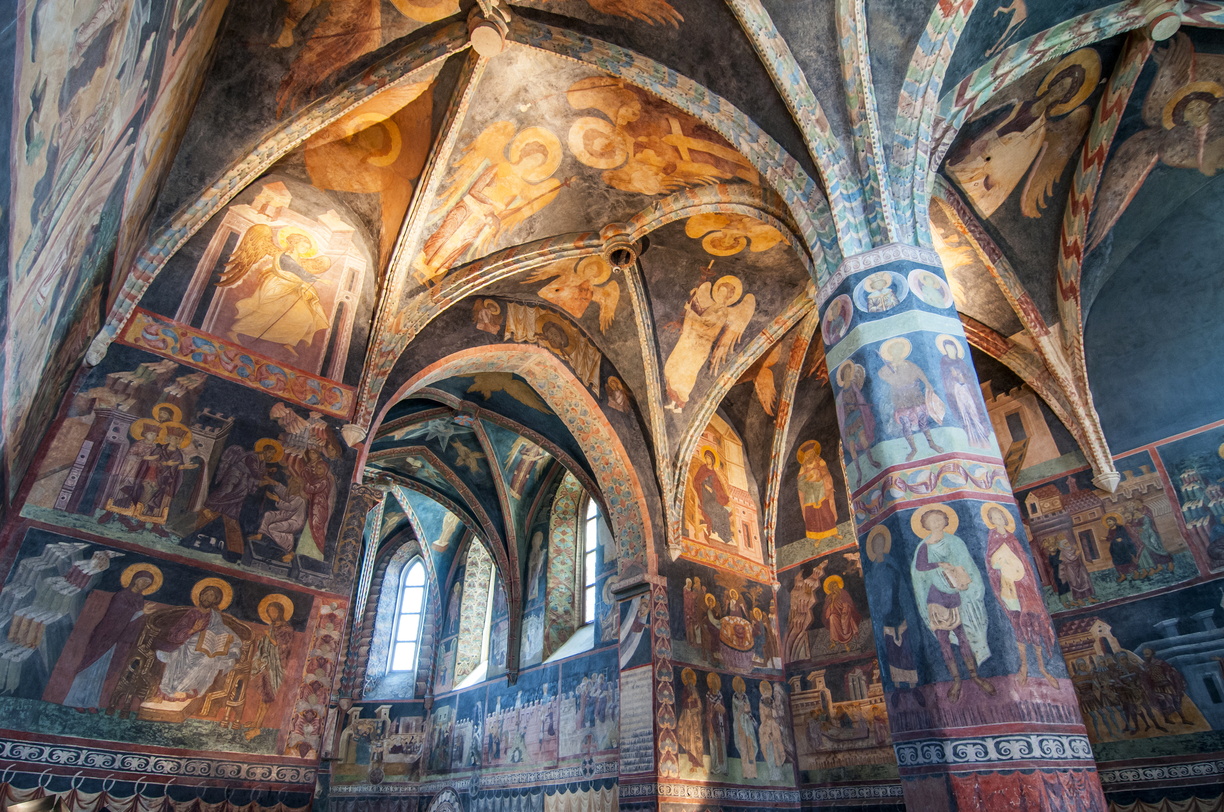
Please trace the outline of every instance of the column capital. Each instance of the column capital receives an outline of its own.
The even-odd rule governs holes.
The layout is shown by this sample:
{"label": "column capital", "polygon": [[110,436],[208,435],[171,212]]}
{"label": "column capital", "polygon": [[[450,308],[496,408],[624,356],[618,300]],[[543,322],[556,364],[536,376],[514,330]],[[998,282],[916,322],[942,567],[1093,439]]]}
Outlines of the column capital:
{"label": "column capital", "polygon": [[822,306],[846,278],[854,274],[897,261],[909,261],[942,268],[941,260],[937,252],[931,249],[904,243],[891,243],[887,245],[874,248],[866,252],[847,257],[843,260],[835,274],[822,285],[817,294],[816,300],[817,306]]}

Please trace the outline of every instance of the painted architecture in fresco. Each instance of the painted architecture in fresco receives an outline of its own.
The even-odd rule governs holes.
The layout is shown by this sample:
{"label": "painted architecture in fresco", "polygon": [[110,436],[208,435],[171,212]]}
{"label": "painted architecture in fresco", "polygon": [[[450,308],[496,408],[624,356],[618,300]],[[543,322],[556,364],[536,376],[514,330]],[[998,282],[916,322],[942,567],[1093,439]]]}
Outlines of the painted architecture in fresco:
{"label": "painted architecture in fresco", "polygon": [[1224,342],[1218,236],[1224,232],[1224,15],[1211,3],[800,3],[710,3],[699,0],[248,0],[29,0],[0,29],[0,120],[7,128],[0,285],[0,797],[9,806],[54,795],[65,809],[396,812],[687,812],[765,809],[1208,809],[1224,798],[1224,424],[1216,348]]}

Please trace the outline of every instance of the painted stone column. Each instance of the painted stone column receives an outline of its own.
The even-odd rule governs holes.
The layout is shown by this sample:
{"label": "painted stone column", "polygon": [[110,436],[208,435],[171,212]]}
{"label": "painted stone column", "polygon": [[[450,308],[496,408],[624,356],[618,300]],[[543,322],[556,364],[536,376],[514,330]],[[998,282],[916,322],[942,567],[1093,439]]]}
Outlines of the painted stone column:
{"label": "painted stone column", "polygon": [[893,738],[908,808],[926,810],[1105,810],[1105,804],[1080,711],[1042,597],[1030,549],[969,355],[968,345],[936,253],[910,246],[891,245],[848,259],[826,288],[821,324],[843,443],[843,449]]}

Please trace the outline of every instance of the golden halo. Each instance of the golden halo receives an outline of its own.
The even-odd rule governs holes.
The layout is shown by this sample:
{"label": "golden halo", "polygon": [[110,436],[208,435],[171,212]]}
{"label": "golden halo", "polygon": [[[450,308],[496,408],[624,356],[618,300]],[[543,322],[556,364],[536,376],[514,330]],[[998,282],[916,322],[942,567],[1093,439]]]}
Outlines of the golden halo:
{"label": "golden halo", "polygon": [[722,461],[721,456],[713,446],[709,445],[706,445],[698,449],[697,455],[697,459],[704,462],[706,453],[709,452],[715,457],[714,467],[718,468],[722,468]]}
{"label": "golden halo", "polygon": [[399,156],[402,148],[402,136],[398,127],[395,122],[381,114],[370,112],[355,116],[346,123],[344,137],[349,138],[363,131],[377,127],[385,129],[389,143],[385,152],[380,155],[371,153],[364,159],[368,163],[375,166],[388,166],[395,162]]}
{"label": "golden halo", "polygon": [[496,315],[501,313],[501,306],[495,299],[484,299],[482,302],[482,307],[493,314]]}
{"label": "golden halo", "polygon": [[199,608],[199,596],[204,589],[210,586],[217,588],[221,593],[221,600],[215,609],[222,612],[231,604],[233,597],[233,588],[229,583],[219,578],[211,577],[206,577],[197,582],[191,592],[192,603]]}
{"label": "golden halo", "polygon": [[692,668],[686,667],[681,671],[682,683],[685,685],[690,686],[694,686],[696,682],[696,675]]}
{"label": "golden halo", "polygon": [[771,682],[767,680],[761,680],[759,684],[759,690],[762,697],[772,697],[773,693],[773,686]]}
{"label": "golden halo", "polygon": [[164,443],[165,439],[169,436],[169,429],[173,427],[182,429],[182,438],[179,444],[179,448],[186,448],[192,443],[192,432],[187,426],[180,422],[164,422],[157,438],[159,442]]}
{"label": "golden halo", "polygon": [[707,593],[705,596],[704,601],[705,605],[709,608],[716,608],[717,604],[716,598],[713,594]]}
{"label": "golden halo", "polygon": [[816,440],[809,440],[801,445],[798,450],[796,456],[797,460],[801,465],[805,464],[812,455],[820,456],[821,450],[821,444]]}
{"label": "golden halo", "polygon": [[595,169],[610,170],[621,166],[630,156],[614,124],[602,118],[587,116],[576,119],[571,126],[568,135],[568,144],[575,157],[583,164]]}
{"label": "golden halo", "polygon": [[844,588],[844,581],[839,575],[832,575],[824,580],[823,589],[826,594],[831,594],[832,587],[836,586],[840,588]]}
{"label": "golden halo", "polygon": [[1218,100],[1224,95],[1224,87],[1213,81],[1195,81],[1187,84],[1179,88],[1167,101],[1162,111],[1162,124],[1165,130],[1171,129],[1181,122],[1176,120],[1176,115],[1183,101],[1193,95],[1203,94],[1208,95]]}
{"label": "golden halo", "polygon": [[274,457],[271,462],[278,462],[283,458],[284,452],[283,446],[279,441],[269,438],[262,438],[254,443],[254,450],[258,453],[262,452],[265,448],[273,448],[276,452]]}
{"label": "golden halo", "polygon": [[510,143],[507,153],[511,162],[517,165],[527,145],[538,142],[545,150],[545,159],[541,166],[528,170],[515,169],[518,175],[530,183],[537,183],[551,177],[559,167],[562,156],[561,144],[557,136],[547,129],[540,127],[529,127],[522,130]]}
{"label": "golden halo", "polygon": [[740,596],[738,590],[733,588],[728,591],[728,597],[733,600],[737,600]]}
{"label": "golden halo", "polygon": [[1116,512],[1111,512],[1104,515],[1103,520],[1104,522],[1111,518],[1115,520],[1116,524],[1120,525],[1125,525],[1126,523],[1122,516]]}
{"label": "golden halo", "polygon": [[758,607],[754,607],[751,613],[754,619],[758,621],[762,621],[764,617],[762,610]]}
{"label": "golden halo", "polygon": [[161,424],[156,420],[152,418],[143,418],[134,422],[129,431],[132,438],[136,440],[143,439],[143,434],[147,427],[155,431],[160,435],[161,429]]}
{"label": "golden halo", "polygon": [[1224,443],[1223,443],[1218,447],[1217,451],[1217,454],[1222,458],[1224,458]]}
{"label": "golden halo", "polygon": [[869,532],[865,544],[868,557],[873,563],[880,563],[890,551],[892,542],[891,533],[886,525],[878,525]]}
{"label": "golden halo", "polygon": [[[612,273],[612,266],[601,255],[595,254],[582,259],[576,264],[575,273],[578,277],[589,280],[593,285],[601,285],[609,279]],[[596,272],[592,274],[592,268],[597,268]]]}
{"label": "golden halo", "polygon": [[294,612],[294,606],[290,598],[284,595],[279,593],[273,593],[264,597],[258,605],[258,616],[266,623],[270,625],[272,622],[268,616],[268,609],[272,604],[276,604],[280,606],[282,610],[282,619],[286,622],[292,619]]}
{"label": "golden halo", "polygon": [[[161,422],[178,422],[182,420],[182,412],[180,408],[174,404],[167,402],[160,402],[151,409],[151,414],[156,421]],[[165,409],[171,411],[172,416],[169,421],[165,421],[158,418],[158,412]]]}
{"label": "golden halo", "polygon": [[910,519],[911,530],[920,538],[925,538],[931,533],[920,523],[923,517],[932,512],[942,513],[947,518],[947,526],[944,530],[944,534],[954,534],[959,526],[959,518],[955,511],[946,504],[930,504],[915,510]]}
{"label": "golden halo", "polygon": [[140,593],[146,596],[154,593],[162,586],[164,578],[163,574],[159,567],[151,564],[132,564],[125,569],[121,576],[120,582],[122,587],[127,588],[137,573],[147,573],[152,579],[151,584]]}
{"label": "golden halo", "polygon": [[722,285],[729,284],[733,287],[733,293],[729,302],[735,302],[739,300],[742,294],[743,290],[742,284],[739,278],[733,275],[725,275],[716,280],[711,287],[711,298],[714,294]]}
{"label": "golden halo", "polygon": [[718,674],[714,672],[707,673],[706,681],[708,689],[712,692],[717,692],[721,690],[721,679]]}
{"label": "golden halo", "polygon": [[947,334],[939,334],[935,339],[936,346],[941,355],[956,359],[963,358],[963,349],[956,338]]}
{"label": "golden halo", "polygon": [[729,230],[716,230],[706,235],[702,240],[702,246],[705,251],[712,256],[723,257],[732,256],[741,252],[748,244],[748,237],[744,234]]}
{"label": "golden halo", "polygon": [[982,505],[980,511],[983,520],[987,526],[993,529],[999,529],[992,524],[989,515],[992,509],[999,509],[1006,517],[1002,528],[1008,532],[1014,532],[1016,527],[1015,523],[1015,519],[1011,512],[999,503],[991,502],[987,502]]}
{"label": "golden halo", "polygon": [[301,258],[306,259],[313,257],[318,253],[317,245],[313,235],[300,227],[292,226],[283,226],[276,231],[276,242],[281,249],[287,251],[289,250],[288,238],[296,234],[305,237],[308,242],[308,248],[304,250],[296,252],[296,255]]}
{"label": "golden halo", "polygon": [[912,346],[908,339],[901,337],[897,337],[884,342],[879,349],[879,355],[886,361],[898,361],[903,360],[908,357],[912,350]]}
{"label": "golden halo", "polygon": [[854,368],[855,364],[852,360],[847,360],[838,365],[836,376],[837,383],[844,388],[849,385],[849,379],[854,373]]}
{"label": "golden halo", "polygon": [[1045,95],[1053,83],[1064,73],[1078,68],[1083,71],[1083,77],[1077,90],[1066,100],[1047,108],[1047,113],[1051,116],[1065,115],[1085,101],[1095,88],[1099,81],[1101,72],[1101,63],[1100,56],[1093,48],[1083,48],[1070,54],[1058,62],[1046,75],[1037,91],[1038,97]]}
{"label": "golden halo", "polygon": [[746,686],[742,677],[738,676],[733,676],[732,685],[735,692],[740,693],[744,693],[746,690]]}

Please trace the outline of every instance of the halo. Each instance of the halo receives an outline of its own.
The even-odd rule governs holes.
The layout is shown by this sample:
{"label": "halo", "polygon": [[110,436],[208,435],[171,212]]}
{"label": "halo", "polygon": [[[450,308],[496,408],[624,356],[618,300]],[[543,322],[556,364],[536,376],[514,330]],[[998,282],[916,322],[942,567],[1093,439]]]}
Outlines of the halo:
{"label": "halo", "polygon": [[570,127],[567,140],[571,151],[581,163],[592,168],[606,170],[614,169],[625,163],[629,155],[614,125],[603,118],[588,116],[576,119]]}
{"label": "halo", "polygon": [[254,445],[254,450],[258,453],[262,452],[265,448],[273,448],[276,453],[271,462],[278,462],[283,458],[284,452],[283,446],[279,441],[269,438],[263,438],[256,441]]}
{"label": "halo", "polygon": [[1195,81],[1187,84],[1179,88],[1167,101],[1162,112],[1162,124],[1165,130],[1171,129],[1180,123],[1176,118],[1182,103],[1192,96],[1201,95],[1208,95],[1217,100],[1224,96],[1224,87],[1213,81]]}
{"label": "halo", "polygon": [[1111,512],[1106,514],[1102,517],[1102,521],[1106,521],[1112,517],[1118,525],[1123,525],[1127,524],[1119,512]]}
{"label": "halo", "polygon": [[884,342],[879,349],[879,354],[885,361],[898,361],[903,360],[908,357],[912,350],[912,346],[908,339],[901,337],[897,337]]}
{"label": "halo", "polygon": [[182,410],[175,404],[167,402],[160,402],[153,407],[151,413],[155,420],[158,412],[163,409],[167,409],[171,411],[172,415],[170,421],[157,421],[160,422],[178,422],[182,420]]}
{"label": "halo", "polygon": [[715,459],[715,467],[718,468],[722,467],[722,461],[721,456],[715,448],[711,445],[705,445],[698,448],[696,459],[704,461],[706,452],[713,454]]}
{"label": "halo", "polygon": [[825,594],[831,594],[831,590],[834,585],[844,589],[844,581],[839,575],[832,575],[825,579],[823,587]]}
{"label": "halo", "polygon": [[300,227],[292,226],[283,226],[276,231],[276,241],[279,247],[283,250],[289,250],[288,239],[291,236],[296,234],[304,237],[308,240],[309,246],[306,250],[300,252],[296,255],[304,259],[314,257],[318,252],[317,244],[314,237],[308,232]]}
{"label": "halo", "polygon": [[742,295],[743,290],[742,283],[739,278],[733,275],[726,275],[717,279],[711,287],[711,298],[717,289],[724,284],[728,284],[732,285],[734,291],[730,301],[735,302],[739,300]]}
{"label": "halo", "polygon": [[147,573],[152,579],[152,583],[142,591],[142,595],[147,596],[154,593],[162,586],[164,578],[163,574],[159,567],[149,564],[138,563],[130,565],[121,574],[120,582],[122,587],[127,588],[137,573]]}
{"label": "halo", "polygon": [[917,537],[924,538],[931,533],[922,525],[921,520],[924,516],[932,512],[942,513],[947,518],[947,526],[944,531],[947,534],[954,534],[959,526],[959,518],[955,511],[946,504],[930,504],[915,510],[910,519],[911,528]]}
{"label": "halo", "polygon": [[[844,388],[848,385],[848,379],[853,375],[855,363],[850,360],[845,360],[838,366],[836,376],[837,383]],[[1221,456],[1224,457],[1224,452]]]}
{"label": "halo", "polygon": [[1100,79],[1101,65],[1100,55],[1093,48],[1081,48],[1059,61],[1046,75],[1037,91],[1038,97],[1045,95],[1053,83],[1064,73],[1078,68],[1084,72],[1079,88],[1069,98],[1046,109],[1050,116],[1065,115],[1085,101],[1095,88]]}
{"label": "halo", "polygon": [[1007,532],[1014,532],[1016,527],[1014,516],[1003,505],[993,502],[987,502],[982,505],[980,511],[983,520],[987,526],[996,529],[989,519],[990,510],[998,508],[1003,513],[1006,518],[1003,527]]}
{"label": "halo", "polygon": [[549,130],[541,127],[528,127],[519,132],[510,143],[507,154],[511,162],[517,164],[527,145],[537,143],[544,147],[546,154],[544,162],[540,167],[527,171],[516,170],[517,174],[530,183],[536,183],[551,177],[559,167],[562,156],[561,144],[559,138]]}
{"label": "halo", "polygon": [[694,686],[696,682],[696,675],[692,668],[686,667],[681,671],[682,683],[689,686]]}
{"label": "halo", "polygon": [[211,577],[206,577],[197,582],[192,589],[191,595],[192,603],[198,607],[199,605],[199,595],[204,589],[210,586],[217,588],[221,593],[221,600],[216,608],[219,611],[223,611],[231,604],[233,597],[233,588],[229,583],[219,578]]}
{"label": "halo", "polygon": [[735,692],[740,693],[745,693],[746,687],[743,678],[737,675],[733,677],[732,686]]}
{"label": "halo", "polygon": [[142,439],[146,426],[150,427],[160,435],[161,429],[161,424],[153,418],[143,418],[134,422],[129,430],[131,437],[136,440]]}
{"label": "halo", "polygon": [[862,282],[864,289],[873,289],[872,284],[878,281],[884,281],[887,287],[891,286],[895,283],[892,274],[888,271],[880,271],[867,276]]}
{"label": "halo", "polygon": [[1224,460],[1224,442],[1217,448],[1217,454]]}
{"label": "halo", "polygon": [[773,692],[773,686],[771,682],[767,680],[761,680],[759,684],[759,690],[762,697],[768,697],[772,698]]}
{"label": "halo", "polygon": [[754,607],[751,613],[754,619],[758,621],[762,621],[764,617],[763,611],[758,607]]}
{"label": "halo", "polygon": [[702,249],[712,256],[723,257],[732,256],[741,252],[749,243],[747,235],[742,232],[729,229],[719,229],[705,235],[702,241]]}
{"label": "halo", "polygon": [[739,591],[733,588],[728,591],[728,597],[733,600],[738,599],[740,595]]}
{"label": "halo", "polygon": [[963,349],[958,340],[953,336],[946,334],[940,334],[935,339],[936,346],[941,355],[956,359],[963,358]]}
{"label": "halo", "polygon": [[716,598],[713,594],[707,593],[705,596],[704,601],[705,605],[709,608],[715,608],[717,604]]}
{"label": "halo", "polygon": [[[587,279],[594,285],[602,285],[609,279],[612,273],[612,266],[600,255],[596,254],[580,259],[575,268],[575,275]],[[599,272],[590,276],[590,269],[592,265],[598,266]]]}
{"label": "halo", "polygon": [[502,309],[499,303],[494,299],[483,299],[481,302],[482,307],[495,315],[500,314]]}
{"label": "halo", "polygon": [[865,542],[866,551],[869,559],[875,563],[881,563],[886,555],[890,552],[892,540],[888,527],[884,525],[876,525],[869,533]]}
{"label": "halo", "polygon": [[172,427],[181,428],[183,432],[182,440],[179,444],[179,448],[186,448],[192,443],[192,432],[185,424],[175,421],[169,421],[161,424],[162,427],[157,438],[159,442],[163,442],[170,435],[168,430]]}
{"label": "halo", "polygon": [[273,593],[264,597],[258,605],[258,616],[266,623],[270,625],[272,622],[268,616],[268,608],[274,604],[281,606],[283,620],[287,622],[291,619],[294,613],[294,606],[291,600],[285,595],[278,593]]}
{"label": "halo", "polygon": [[721,690],[721,679],[716,672],[709,672],[707,675],[706,681],[708,689],[712,692],[716,692]]}
{"label": "halo", "polygon": [[801,465],[806,464],[811,455],[819,456],[821,452],[821,444],[816,440],[809,440],[801,445],[797,451],[796,458]]}
{"label": "halo", "polygon": [[369,112],[355,116],[345,124],[345,137],[349,138],[363,131],[377,127],[385,129],[389,143],[384,153],[380,155],[370,154],[365,158],[366,162],[374,166],[389,166],[397,160],[401,152],[402,146],[402,134],[394,121],[379,113]]}

